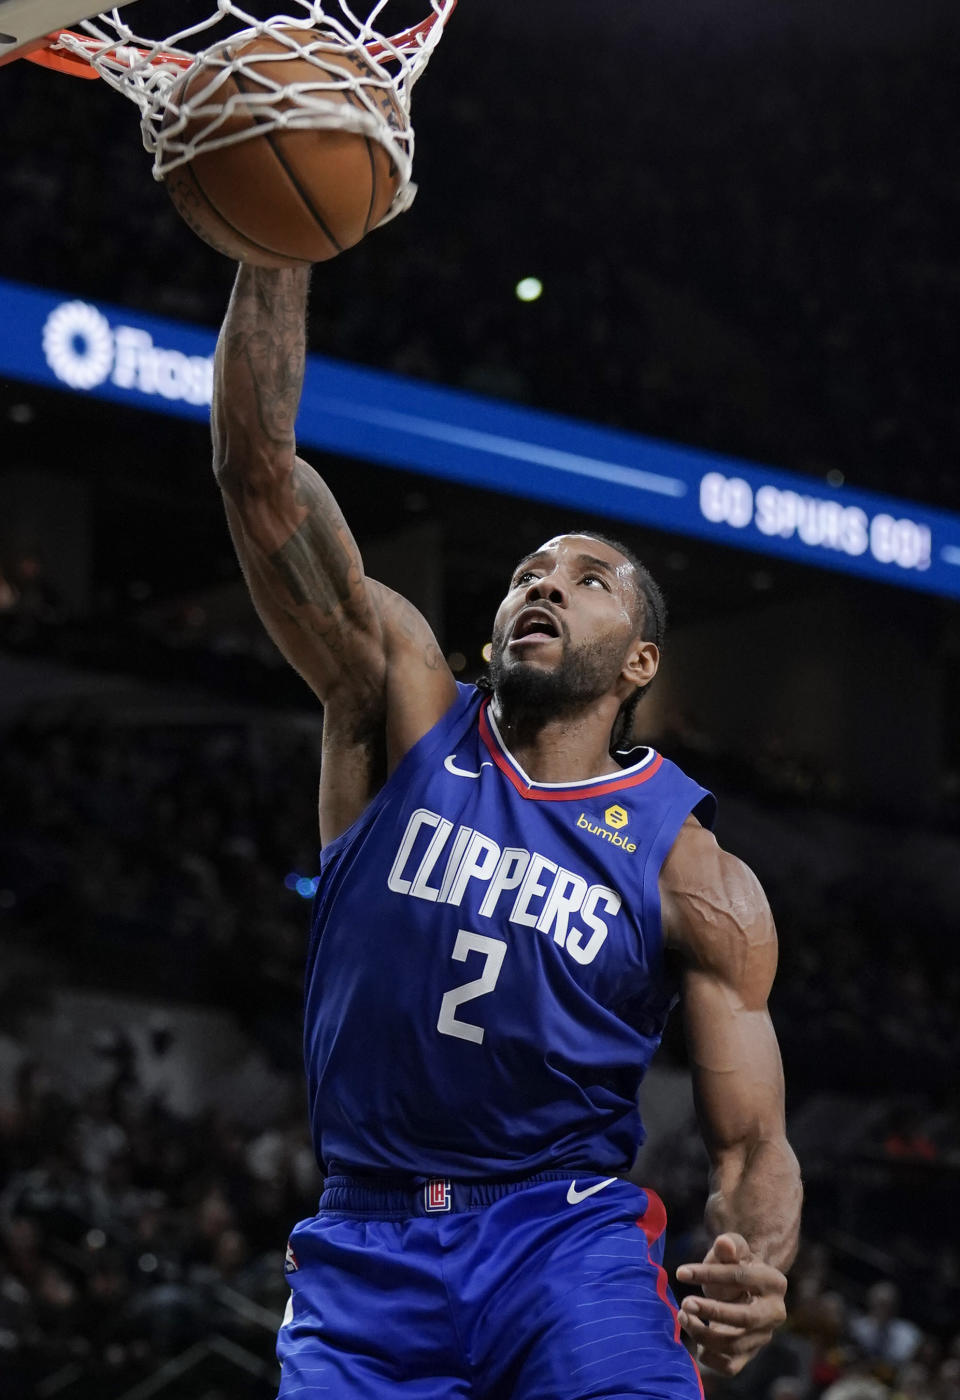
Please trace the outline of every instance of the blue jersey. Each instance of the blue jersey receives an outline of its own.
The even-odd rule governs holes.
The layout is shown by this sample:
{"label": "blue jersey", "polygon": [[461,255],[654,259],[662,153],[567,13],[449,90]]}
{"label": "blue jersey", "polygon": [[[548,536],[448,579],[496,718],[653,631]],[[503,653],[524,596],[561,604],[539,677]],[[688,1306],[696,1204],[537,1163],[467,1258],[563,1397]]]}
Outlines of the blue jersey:
{"label": "blue jersey", "polygon": [[502,1180],[549,1170],[620,1172],[629,1168],[643,1136],[635,1095],[661,1036],[676,991],[663,965],[658,872],[690,811],[712,825],[714,798],[653,749],[642,750],[639,761],[615,774],[575,783],[543,784],[530,781],[503,744],[487,701],[477,689],[461,685],[453,707],[409,752],[357,822],[323,850],[307,971],[305,1053],[312,1130],[318,1158],[326,1171],[459,1180]]}

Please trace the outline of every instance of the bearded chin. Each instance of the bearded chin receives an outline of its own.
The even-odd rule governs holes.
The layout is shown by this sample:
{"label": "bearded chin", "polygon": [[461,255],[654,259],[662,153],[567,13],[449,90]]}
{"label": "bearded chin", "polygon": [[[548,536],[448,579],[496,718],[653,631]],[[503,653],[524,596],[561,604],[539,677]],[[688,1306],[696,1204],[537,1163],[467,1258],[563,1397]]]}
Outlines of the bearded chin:
{"label": "bearded chin", "polygon": [[494,649],[488,673],[496,695],[506,714],[534,711],[543,718],[561,717],[576,713],[608,692],[620,671],[620,659],[611,655],[601,642],[587,644],[574,653],[565,642],[560,662],[550,669],[526,662],[507,659],[505,642]]}

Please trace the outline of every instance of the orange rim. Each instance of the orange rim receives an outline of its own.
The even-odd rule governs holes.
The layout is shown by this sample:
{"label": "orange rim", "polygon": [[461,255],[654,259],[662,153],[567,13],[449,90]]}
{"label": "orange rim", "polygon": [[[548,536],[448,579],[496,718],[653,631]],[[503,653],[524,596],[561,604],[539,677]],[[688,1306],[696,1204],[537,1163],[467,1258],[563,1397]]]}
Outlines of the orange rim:
{"label": "orange rim", "polygon": [[39,66],[85,79],[96,79],[100,76],[87,60],[67,51],[57,52],[53,46],[58,43],[62,34],[71,31],[58,31],[34,41],[31,47],[26,51],[21,51],[14,57],[23,58]]}
{"label": "orange rim", "polygon": [[[101,47],[97,41],[67,29],[61,29],[30,41],[15,52],[0,58],[0,66],[22,58],[50,70],[89,80],[95,80],[100,76],[87,58],[67,50],[58,50],[61,37],[69,36],[92,50]],[[445,16],[434,13],[416,25],[389,39],[385,44],[377,42],[367,45],[367,49],[374,60],[382,56],[391,57],[390,48],[401,50],[420,47],[418,42],[438,21],[445,25],[458,0],[453,0]],[[187,69],[195,59],[160,51],[150,62],[157,64],[174,64]],[[144,57],[146,51],[137,49],[137,53]]]}

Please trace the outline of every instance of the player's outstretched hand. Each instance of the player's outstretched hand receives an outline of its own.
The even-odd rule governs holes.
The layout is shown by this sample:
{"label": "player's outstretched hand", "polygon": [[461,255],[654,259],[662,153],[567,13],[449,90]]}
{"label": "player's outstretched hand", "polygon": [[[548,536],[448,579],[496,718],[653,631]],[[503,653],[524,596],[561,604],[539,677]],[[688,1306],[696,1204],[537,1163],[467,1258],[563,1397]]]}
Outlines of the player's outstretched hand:
{"label": "player's outstretched hand", "polygon": [[737,1233],[719,1235],[701,1263],[681,1265],[677,1270],[677,1279],[683,1283],[701,1284],[705,1297],[690,1296],[683,1301],[679,1315],[682,1326],[696,1344],[698,1361],[727,1376],[737,1374],[769,1340],[786,1316],[784,1301],[787,1281],[782,1272],[754,1255],[745,1239]]}

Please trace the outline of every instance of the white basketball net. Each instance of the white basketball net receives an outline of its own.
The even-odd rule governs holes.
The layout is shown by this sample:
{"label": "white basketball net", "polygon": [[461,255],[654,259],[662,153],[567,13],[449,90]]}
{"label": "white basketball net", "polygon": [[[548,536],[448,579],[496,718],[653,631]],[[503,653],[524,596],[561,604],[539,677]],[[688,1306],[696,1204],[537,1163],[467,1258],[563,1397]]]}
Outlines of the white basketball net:
{"label": "white basketball net", "polygon": [[[456,0],[428,0],[433,12],[426,22],[391,38],[380,29],[389,0],[379,0],[364,20],[351,13],[347,0],[287,0],[294,12],[259,21],[230,0],[218,0],[215,13],[158,41],[136,34],[115,8],[81,24],[88,37],[62,33],[58,47],[88,62],[107,83],[138,104],[144,147],[154,157],[153,174],[157,180],[200,153],[283,129],[332,128],[356,132],[384,145],[399,173],[398,192],[383,222],[410,207],[416,188],[411,181],[415,137],[409,114],[412,88],[436,47]],[[262,35],[270,35],[276,48],[269,61],[274,74],[288,60],[306,60],[314,71],[305,83],[299,62],[298,81],[283,83],[264,71],[263,58],[237,52]],[[361,74],[336,62],[345,52],[360,63]],[[189,69],[190,92],[185,100],[177,85]],[[231,118],[247,117],[231,131]],[[201,65],[207,80],[192,77]]]}

